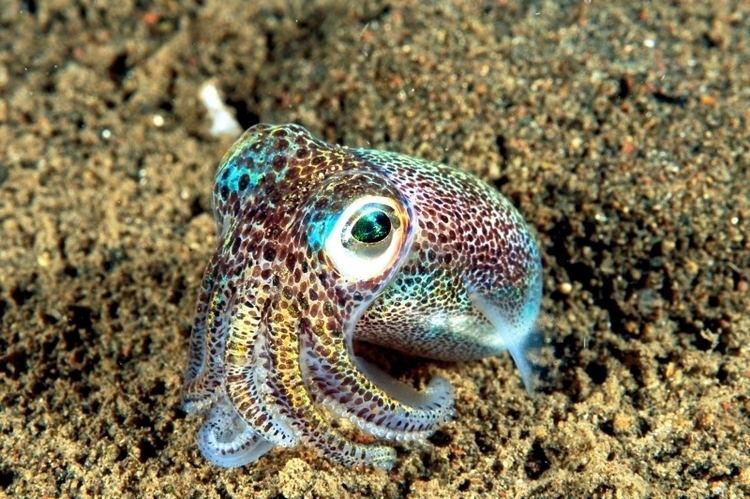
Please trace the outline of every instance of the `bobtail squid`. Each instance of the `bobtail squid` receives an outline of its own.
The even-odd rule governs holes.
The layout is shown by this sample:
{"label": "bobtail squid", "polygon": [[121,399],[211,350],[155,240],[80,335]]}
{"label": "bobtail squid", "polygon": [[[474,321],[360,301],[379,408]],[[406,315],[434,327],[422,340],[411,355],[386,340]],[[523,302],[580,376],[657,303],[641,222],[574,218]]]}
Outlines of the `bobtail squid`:
{"label": "bobtail squid", "polygon": [[222,467],[240,466],[253,462],[274,447],[310,446],[344,465],[366,464],[390,469],[397,458],[392,446],[362,443],[349,439],[331,423],[337,417],[345,417],[358,429],[387,442],[423,440],[454,415],[452,389],[446,380],[434,377],[421,393],[354,355],[354,339],[425,357],[453,361],[474,360],[509,350],[527,383],[532,370],[525,356],[528,340],[533,337],[541,298],[541,266],[538,248],[524,220],[509,201],[477,177],[457,169],[395,153],[328,145],[297,125],[256,125],[245,132],[225,155],[216,173],[212,205],[218,229],[217,247],[207,267],[198,301],[183,392],[183,409],[207,414],[198,435],[198,447],[205,458]]}

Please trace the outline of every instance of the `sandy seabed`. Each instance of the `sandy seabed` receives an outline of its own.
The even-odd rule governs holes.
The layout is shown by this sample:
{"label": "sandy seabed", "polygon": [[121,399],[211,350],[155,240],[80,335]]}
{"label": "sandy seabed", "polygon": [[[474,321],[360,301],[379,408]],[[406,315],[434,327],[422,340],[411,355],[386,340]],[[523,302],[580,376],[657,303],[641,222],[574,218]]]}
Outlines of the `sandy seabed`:
{"label": "sandy seabed", "polygon": [[[321,1],[88,2],[6,0],[0,11],[0,496],[227,497],[740,497],[750,495],[750,245],[750,3],[738,1],[687,2],[461,1],[445,2]],[[239,470],[217,470],[201,458],[193,441],[200,421],[180,411],[179,393],[198,282],[215,240],[209,197],[214,169],[232,140],[213,137],[197,90],[212,78],[244,127],[260,122],[298,122],[331,142],[399,151],[473,170],[510,198],[538,233],[545,268],[542,328],[550,355],[539,394],[528,397],[508,355],[471,363],[415,362],[397,374],[418,385],[434,374],[448,378],[456,389],[457,417],[423,445],[402,446],[393,471],[344,469],[304,448],[273,452],[255,465]]]}

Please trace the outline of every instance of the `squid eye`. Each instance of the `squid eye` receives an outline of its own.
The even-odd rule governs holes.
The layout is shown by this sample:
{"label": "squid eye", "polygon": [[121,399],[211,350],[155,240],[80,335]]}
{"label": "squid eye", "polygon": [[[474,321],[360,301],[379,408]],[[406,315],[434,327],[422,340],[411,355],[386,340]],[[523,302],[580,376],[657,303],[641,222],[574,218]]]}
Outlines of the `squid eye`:
{"label": "squid eye", "polygon": [[376,243],[383,240],[390,234],[392,225],[388,214],[382,209],[376,207],[359,218],[352,227],[351,232],[353,238],[361,243],[370,244]]}
{"label": "squid eye", "polygon": [[405,239],[404,229],[407,219],[407,214],[397,201],[389,198],[377,196],[366,196],[356,200],[347,207],[337,220],[325,243],[325,250],[335,267],[348,280],[365,280],[381,275],[393,266]]}

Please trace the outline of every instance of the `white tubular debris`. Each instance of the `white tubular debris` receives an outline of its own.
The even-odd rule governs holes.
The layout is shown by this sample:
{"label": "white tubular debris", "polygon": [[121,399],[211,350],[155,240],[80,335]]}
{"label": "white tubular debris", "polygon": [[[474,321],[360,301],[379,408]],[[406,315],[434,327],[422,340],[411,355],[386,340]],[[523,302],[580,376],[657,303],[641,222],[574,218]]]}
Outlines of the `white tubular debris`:
{"label": "white tubular debris", "polygon": [[242,130],[231,109],[225,105],[213,81],[209,80],[201,86],[199,96],[207,110],[212,122],[210,131],[211,135],[216,136],[226,135],[235,136],[239,136]]}

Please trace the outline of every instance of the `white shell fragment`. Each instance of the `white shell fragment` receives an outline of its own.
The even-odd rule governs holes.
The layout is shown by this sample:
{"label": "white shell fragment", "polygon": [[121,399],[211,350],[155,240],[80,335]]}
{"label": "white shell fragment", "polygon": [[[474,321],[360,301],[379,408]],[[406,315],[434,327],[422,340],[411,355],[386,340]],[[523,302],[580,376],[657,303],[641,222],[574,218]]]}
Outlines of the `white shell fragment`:
{"label": "white shell fragment", "polygon": [[210,135],[217,136],[226,135],[236,137],[243,131],[234,116],[233,112],[229,107],[225,105],[214,82],[209,80],[200,87],[199,96],[212,120],[210,131]]}

